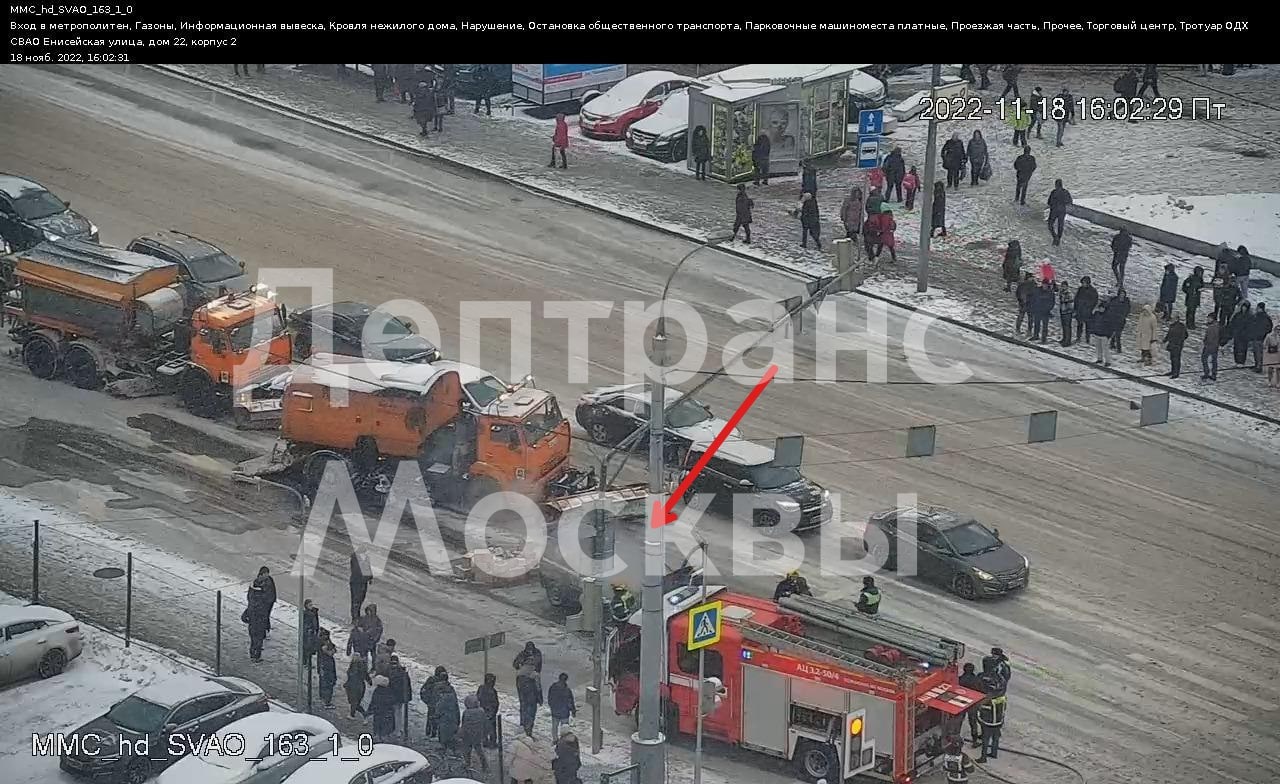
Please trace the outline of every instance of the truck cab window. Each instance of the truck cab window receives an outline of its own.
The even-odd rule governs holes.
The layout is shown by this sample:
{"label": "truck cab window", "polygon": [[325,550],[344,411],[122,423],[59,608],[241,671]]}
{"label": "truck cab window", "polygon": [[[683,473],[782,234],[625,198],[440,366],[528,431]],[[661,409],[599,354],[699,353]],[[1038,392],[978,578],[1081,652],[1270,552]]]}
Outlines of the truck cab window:
{"label": "truck cab window", "polygon": [[[698,650],[689,651],[687,645],[680,643],[677,649],[677,667],[684,673],[696,676],[698,671]],[[709,649],[705,651],[704,672],[705,677],[715,677],[723,680],[723,661],[721,655],[718,651]]]}
{"label": "truck cab window", "polygon": [[277,311],[259,315],[254,321],[243,324],[230,330],[230,340],[233,351],[239,352],[244,351],[254,345],[268,341],[284,333],[284,324]]}

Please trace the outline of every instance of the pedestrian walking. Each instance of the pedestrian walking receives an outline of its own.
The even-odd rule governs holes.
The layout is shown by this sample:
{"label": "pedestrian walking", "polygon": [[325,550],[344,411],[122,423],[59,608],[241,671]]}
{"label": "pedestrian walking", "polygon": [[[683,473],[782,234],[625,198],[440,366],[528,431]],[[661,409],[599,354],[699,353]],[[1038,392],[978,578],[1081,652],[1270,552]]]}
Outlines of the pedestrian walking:
{"label": "pedestrian walking", "polygon": [[947,187],[959,187],[963,169],[967,160],[967,155],[965,145],[961,140],[958,132],[954,132],[949,140],[944,143],[941,153],[943,167],[947,172],[947,178],[946,183]]}
{"label": "pedestrian walking", "polygon": [[1241,244],[1231,258],[1230,271],[1239,290],[1239,301],[1248,303],[1249,299],[1248,281],[1253,267],[1251,256],[1247,248]]}
{"label": "pedestrian walking", "polygon": [[748,195],[745,184],[738,184],[735,199],[735,218],[733,232],[733,239],[737,240],[737,234],[740,229],[745,232],[745,242],[750,245],[751,239],[752,211],[755,203]]}
{"label": "pedestrian walking", "polygon": [[1128,230],[1122,227],[1111,240],[1112,258],[1111,267],[1118,286],[1123,286],[1125,278],[1125,268],[1132,245],[1132,237]]}
{"label": "pedestrian walking", "polygon": [[527,662],[521,668],[516,679],[516,684],[519,707],[520,722],[526,734],[531,734],[536,717],[537,710],[543,701],[541,686],[538,674],[531,663]]}
{"label": "pedestrian walking", "polygon": [[[866,217],[873,215],[877,215],[881,212],[884,202],[881,185],[871,183],[865,203],[865,209]],[[883,180],[883,176],[878,169],[874,169],[873,172],[881,174],[877,181]],[[868,178],[869,184],[872,178]]]}
{"label": "pedestrian walking", "polygon": [[426,678],[420,688],[419,693],[420,701],[425,705],[427,713],[425,720],[425,738],[435,738],[438,734],[438,721],[436,687],[438,683],[447,678],[447,670],[442,666],[437,666],[432,675]]}
{"label": "pedestrian walking", "polygon": [[980,78],[980,83],[978,89],[983,90],[990,89],[991,85],[989,77],[989,71],[993,66],[990,64],[975,64],[975,68]]}
{"label": "pedestrian walking", "polygon": [[1091,338],[1091,334],[1089,330],[1092,315],[1099,301],[1099,296],[1097,290],[1092,284],[1090,276],[1083,276],[1079,287],[1075,293],[1074,303],[1075,315],[1075,340],[1088,342]]}
{"label": "pedestrian walking", "polygon": [[436,102],[434,91],[430,89],[427,82],[421,81],[413,92],[413,117],[420,127],[420,136],[426,137],[430,135],[429,126],[435,126]]}
{"label": "pedestrian walking", "polygon": [[1029,182],[1037,166],[1036,158],[1032,155],[1030,146],[1024,146],[1022,154],[1015,159],[1014,166],[1016,180],[1014,201],[1025,206]]}
{"label": "pedestrian walking", "polygon": [[1242,367],[1246,364],[1248,356],[1248,347],[1252,314],[1247,302],[1240,302],[1228,325],[1228,333],[1232,341],[1234,362],[1237,367]]}
{"label": "pedestrian walking", "polygon": [[896,231],[897,225],[891,210],[884,209],[879,218],[879,240],[876,254],[878,258],[883,249],[888,249],[892,263],[896,263]]}
{"label": "pedestrian walking", "polygon": [[456,739],[460,724],[460,712],[457,694],[445,671],[442,677],[438,677],[434,690],[437,738],[445,749],[451,751],[455,749]]}
{"label": "pedestrian walking", "polygon": [[437,132],[442,132],[444,117],[448,110],[448,94],[446,89],[441,82],[433,85],[432,90],[435,100],[435,111],[433,117],[433,129]]}
{"label": "pedestrian walking", "polygon": [[233,67],[236,76],[249,76],[249,64],[234,64]]}
{"label": "pedestrian walking", "polygon": [[353,624],[359,620],[363,611],[363,604],[366,598],[369,585],[373,579],[367,557],[367,550],[361,545],[351,554],[349,569],[349,586],[351,605],[351,620]]}
{"label": "pedestrian walking", "polygon": [[880,167],[866,169],[866,183],[870,192],[874,192],[880,195],[882,201],[886,186],[886,178],[884,172]]}
{"label": "pedestrian walking", "polygon": [[357,655],[366,661],[366,665],[370,667],[371,653],[376,646],[369,641],[368,633],[362,624],[358,623],[353,626],[348,635],[346,650],[347,655]]}
{"label": "pedestrian walking", "polygon": [[846,233],[846,238],[857,242],[861,233],[861,229],[864,218],[865,202],[861,188],[853,187],[849,195],[843,201],[841,207],[841,221]]}
{"label": "pedestrian walking", "polygon": [[461,715],[458,736],[461,747],[461,754],[465,764],[470,768],[472,752],[478,757],[481,770],[487,773],[488,763],[484,745],[489,719],[487,713],[481,706],[477,695],[468,695],[464,701],[465,708]]}
{"label": "pedestrian walking", "polygon": [[1032,122],[1031,112],[1025,103],[1020,100],[1015,100],[1010,108],[1006,121],[1013,131],[1012,145],[1016,147],[1024,147],[1029,143],[1027,134]]}
{"label": "pedestrian walking", "polygon": [[1010,64],[1006,64],[1002,70],[1002,77],[1006,86],[999,97],[1003,100],[1011,91],[1015,99],[1020,98],[1018,84],[1018,78],[1022,69],[1020,65]]}
{"label": "pedestrian walking", "polygon": [[1157,64],[1146,64],[1144,68],[1141,86],[1137,93],[1137,97],[1143,97],[1148,87],[1152,89],[1153,96],[1158,99],[1161,98],[1158,88],[1158,71]]}
{"label": "pedestrian walking", "polygon": [[1007,244],[1001,267],[1002,277],[1005,283],[1004,291],[1009,293],[1022,277],[1022,255],[1020,243],[1017,239],[1011,239]]}
{"label": "pedestrian walking", "polygon": [[476,93],[473,109],[473,113],[478,115],[482,102],[485,109],[486,116],[492,116],[491,105],[491,98],[494,93],[494,81],[492,67],[488,64],[478,64],[474,73],[474,81]]}
{"label": "pedestrian walking", "polygon": [[511,756],[507,768],[510,778],[517,784],[551,784],[553,778],[552,759],[554,752],[550,745],[533,737],[530,731],[513,741]]}
{"label": "pedestrian walking", "polygon": [[556,682],[549,687],[547,694],[547,704],[550,712],[552,724],[552,737],[559,738],[561,725],[566,725],[576,714],[576,704],[572,689],[568,686],[568,673],[560,673]]}
{"label": "pedestrian walking", "polygon": [[395,696],[387,676],[381,675],[375,675],[372,680],[373,690],[370,698],[368,711],[372,716],[372,734],[376,743],[381,743],[389,741],[395,732],[396,723]]}
{"label": "pedestrian walking", "polygon": [[318,651],[320,626],[319,619],[319,611],[311,599],[305,599],[303,607],[302,631],[304,659],[309,663]]}
{"label": "pedestrian walking", "polygon": [[880,241],[880,213],[868,215],[863,225],[862,235],[864,243],[864,252],[868,261],[875,261],[884,247]]}
{"label": "pedestrian walking", "polygon": [[885,176],[887,184],[885,194],[886,201],[892,198],[895,191],[897,195],[896,201],[903,201],[902,184],[906,174],[906,167],[900,147],[895,147],[885,158],[881,166]]}
{"label": "pedestrian walking", "polygon": [[1167,321],[1171,318],[1178,289],[1178,279],[1174,265],[1170,263],[1164,266],[1164,271],[1159,290],[1158,301],[1156,312],[1163,319]]}
{"label": "pedestrian walking", "polygon": [[413,64],[395,64],[391,66],[393,78],[393,89],[399,96],[400,104],[412,103],[415,76]]}
{"label": "pedestrian walking", "polygon": [[1216,381],[1218,372],[1218,360],[1220,348],[1223,342],[1223,327],[1217,320],[1211,319],[1206,326],[1204,334],[1201,354],[1202,372],[1202,381]]}
{"label": "pedestrian walking", "polygon": [[373,76],[373,83],[376,102],[380,103],[385,102],[385,95],[386,91],[392,84],[391,64],[372,64]]}
{"label": "pedestrian walking", "polygon": [[252,662],[260,662],[265,639],[270,629],[271,610],[276,600],[276,591],[274,582],[269,573],[269,569],[263,566],[247,591],[246,600],[246,607],[241,620],[246,623],[249,640],[249,655]]}
{"label": "pedestrian walking", "polygon": [[1203,267],[1196,265],[1191,275],[1182,283],[1182,290],[1184,295],[1185,311],[1186,315],[1185,322],[1188,329],[1192,330],[1196,328],[1196,317],[1201,300],[1201,293],[1206,284],[1203,277],[1204,273]]}
{"label": "pedestrian walking", "polygon": [[333,694],[337,679],[336,670],[336,656],[337,650],[331,638],[329,631],[325,629],[321,629],[318,636],[317,661],[318,684],[319,696],[322,705],[327,708],[333,708]]}
{"label": "pedestrian walking", "polygon": [[1063,347],[1069,347],[1072,343],[1072,322],[1075,314],[1074,307],[1074,293],[1067,279],[1063,279],[1056,284],[1058,312],[1060,318],[1061,338],[1060,342]]}
{"label": "pedestrian walking", "polygon": [[379,674],[386,674],[391,664],[391,660],[395,658],[397,642],[393,639],[389,638],[388,639],[375,645],[373,651],[373,667],[375,672]]}
{"label": "pedestrian walking", "polygon": [[977,186],[984,169],[988,167],[989,159],[988,148],[980,130],[975,130],[966,147],[966,153],[970,170],[970,176],[971,186]]}
{"label": "pedestrian walking", "polygon": [[1168,374],[1171,379],[1176,379],[1180,377],[1182,352],[1189,333],[1187,328],[1182,320],[1181,314],[1175,313],[1164,337],[1164,343],[1169,353],[1171,370]]}
{"label": "pedestrian walking", "polygon": [[362,628],[367,648],[366,655],[372,656],[382,638],[384,629],[382,621],[378,614],[376,604],[371,603],[364,608],[364,612],[358,625]]}
{"label": "pedestrian walking", "polygon": [[1062,179],[1056,179],[1054,188],[1047,199],[1048,213],[1048,225],[1052,240],[1052,244],[1056,246],[1060,245],[1068,208],[1072,203],[1072,198],[1068,190],[1063,187]]}
{"label": "pedestrian walking", "polygon": [[812,162],[807,160],[802,163],[801,174],[801,190],[802,196],[806,193],[812,194],[815,198],[818,190],[817,171]]}
{"label": "pedestrian walking", "polygon": [[1066,126],[1074,122],[1075,109],[1074,104],[1074,97],[1065,85],[1054,99],[1051,109],[1056,125],[1056,134],[1055,147],[1064,147],[1064,137]]}
{"label": "pedestrian walking", "polygon": [[915,198],[920,186],[920,177],[915,166],[911,166],[902,181],[902,188],[905,195],[905,207],[909,211],[914,210]]}
{"label": "pedestrian walking", "polygon": [[1031,272],[1023,272],[1023,278],[1019,283],[1016,290],[1016,295],[1018,303],[1018,312],[1015,324],[1015,334],[1022,334],[1022,328],[1025,318],[1028,326],[1028,338],[1033,332],[1032,326],[1033,320],[1030,316],[1031,301],[1037,284]]}
{"label": "pedestrian walking", "polygon": [[1137,96],[1138,86],[1138,77],[1136,68],[1130,68],[1127,72],[1117,78],[1113,84],[1113,89],[1123,98],[1125,109],[1121,112],[1117,112],[1113,107],[1113,112],[1119,120],[1123,116],[1127,116],[1128,123],[1135,123],[1139,121],[1134,117],[1133,102]]}
{"label": "pedestrian walking", "polygon": [[555,168],[555,159],[558,151],[560,158],[560,168],[567,169],[567,161],[566,154],[569,143],[569,137],[568,126],[565,114],[559,113],[556,117],[552,140],[552,147],[549,167]]}
{"label": "pedestrian walking", "polygon": [[942,237],[947,236],[946,225],[946,191],[942,181],[935,181],[931,211],[931,228],[930,235],[933,236],[935,232]]}
{"label": "pedestrian walking", "polygon": [[1030,299],[1029,308],[1032,319],[1032,339],[1042,344],[1048,341],[1048,326],[1056,298],[1051,281],[1046,279],[1041,282],[1033,291]]}
{"label": "pedestrian walking", "polygon": [[398,712],[402,711],[412,700],[412,694],[411,679],[407,670],[401,663],[398,656],[392,655],[390,659],[386,674],[394,695]]}
{"label": "pedestrian walking", "polygon": [[518,671],[527,663],[531,663],[535,672],[540,674],[542,670],[543,660],[543,654],[533,641],[527,641],[524,647],[516,656],[513,660],[513,669]]}
{"label": "pedestrian walking", "polygon": [[581,767],[580,748],[576,735],[566,730],[564,734],[556,736],[552,766],[555,784],[580,784],[581,780],[578,775]]}
{"label": "pedestrian walking", "polygon": [[1124,288],[1118,289],[1117,294],[1107,303],[1107,317],[1111,348],[1117,353],[1122,353],[1121,338],[1131,310],[1131,302]]}
{"label": "pedestrian walking", "polygon": [[1034,130],[1036,139],[1042,139],[1042,127],[1048,108],[1047,101],[1043,93],[1041,88],[1038,86],[1034,88],[1028,107],[1030,112],[1030,121],[1029,130]]}
{"label": "pedestrian walking", "polygon": [[806,191],[802,196],[802,200],[798,210],[802,229],[801,244],[802,248],[807,248],[807,241],[809,237],[813,238],[816,248],[821,251],[820,236],[820,221],[818,205],[814,194]]}
{"label": "pedestrian walking", "polygon": [[1280,389],[1280,330],[1273,328],[1263,342],[1262,363],[1267,373],[1267,384],[1269,388]]}
{"label": "pedestrian walking", "polygon": [[711,156],[709,137],[705,125],[698,125],[694,130],[690,144],[690,153],[695,164],[695,179],[706,182],[707,167]]}
{"label": "pedestrian walking", "polygon": [[441,85],[444,100],[443,101],[444,109],[445,113],[451,115],[455,114],[455,102],[457,83],[457,64],[442,64]]}
{"label": "pedestrian walking", "polygon": [[1261,374],[1263,370],[1263,343],[1274,330],[1273,320],[1267,312],[1264,303],[1259,302],[1250,319],[1248,331],[1249,346],[1253,357],[1253,368],[1254,372]]}
{"label": "pedestrian walking", "polygon": [[754,172],[754,185],[768,185],[769,177],[769,161],[771,153],[771,143],[768,135],[762,133],[758,135],[752,150],[752,160]]}
{"label": "pedestrian walking", "polygon": [[366,660],[358,655],[350,655],[344,686],[349,706],[349,717],[354,719],[357,713],[366,718],[369,714],[362,704],[367,685],[372,685],[372,680],[370,676]]}
{"label": "pedestrian walking", "polygon": [[1144,305],[1136,323],[1135,334],[1136,347],[1140,353],[1140,363],[1146,366],[1152,365],[1153,359],[1153,352],[1157,343],[1159,324],[1156,314],[1151,305]]}
{"label": "pedestrian walking", "polygon": [[483,741],[486,748],[493,748],[497,746],[496,736],[499,707],[499,699],[496,687],[496,675],[492,673],[485,673],[483,684],[477,690],[477,697],[481,707],[485,712],[488,721],[485,731]]}

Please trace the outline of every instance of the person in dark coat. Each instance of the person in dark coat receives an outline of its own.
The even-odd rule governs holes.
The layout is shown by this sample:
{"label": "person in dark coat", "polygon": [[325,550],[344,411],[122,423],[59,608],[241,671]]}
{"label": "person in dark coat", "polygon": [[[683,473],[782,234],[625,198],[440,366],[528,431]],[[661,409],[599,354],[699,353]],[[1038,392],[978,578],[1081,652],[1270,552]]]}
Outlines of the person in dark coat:
{"label": "person in dark coat", "polygon": [[351,620],[353,624],[359,621],[363,611],[363,604],[366,598],[369,585],[373,579],[367,559],[365,547],[360,546],[351,555],[349,565],[349,586],[351,605]]}
{"label": "person in dark coat", "polygon": [[413,64],[393,64],[392,70],[395,86],[400,96],[400,102],[404,104],[412,102],[415,80],[414,68]]}
{"label": "person in dark coat", "polygon": [[552,737],[557,739],[560,735],[560,725],[568,723],[570,719],[576,715],[576,704],[572,690],[568,683],[568,673],[560,673],[557,681],[550,686],[547,693],[547,704],[551,715],[552,725]]}
{"label": "person in dark coat", "polygon": [[1182,321],[1181,315],[1175,313],[1172,317],[1172,322],[1169,326],[1163,341],[1169,353],[1171,368],[1168,374],[1170,378],[1175,379],[1180,376],[1182,351],[1188,336],[1188,329]]}
{"label": "person in dark coat", "polygon": [[356,655],[365,660],[367,666],[371,667],[370,655],[376,646],[370,642],[368,632],[361,624],[357,623],[353,626],[348,635],[346,650],[347,655]]}
{"label": "person in dark coat", "polygon": [[802,196],[802,201],[799,210],[799,215],[802,231],[801,244],[803,248],[807,248],[807,241],[809,237],[813,238],[816,248],[821,251],[820,236],[821,229],[818,205],[814,193],[806,192]]}
{"label": "person in dark coat", "polygon": [[486,736],[489,719],[487,713],[481,706],[477,695],[468,695],[464,702],[465,707],[460,719],[458,736],[461,742],[461,755],[466,765],[469,767],[473,750],[479,760],[481,771],[488,772],[488,767],[487,757],[484,751],[484,741]]}
{"label": "person in dark coat", "polygon": [[1005,83],[1005,87],[1000,97],[1002,99],[1012,92],[1015,99],[1019,98],[1018,79],[1021,69],[1021,65],[1010,64],[1006,64],[1002,71],[1002,77]]}
{"label": "person in dark coat", "polygon": [[1037,166],[1036,158],[1032,155],[1030,146],[1023,146],[1023,153],[1015,159],[1014,166],[1016,179],[1015,196],[1015,201],[1022,205],[1026,205],[1026,198],[1029,181]]}
{"label": "person in dark coat", "polygon": [[[1110,342],[1111,335],[1107,313],[1107,304],[1101,303],[1086,319],[1086,332],[1091,335],[1091,340],[1096,350],[1097,357],[1094,363],[1108,367],[1111,363]],[[1077,303],[1080,296],[1077,292]]]}
{"label": "person in dark coat", "polygon": [[944,168],[947,172],[946,187],[959,187],[962,174],[961,173],[967,159],[967,155],[964,143],[960,140],[960,136],[958,132],[952,134],[951,138],[945,142],[941,151],[941,156]]}
{"label": "person in dark coat", "polygon": [[434,692],[436,702],[437,736],[444,748],[450,750],[454,750],[456,738],[460,723],[460,711],[456,692],[446,673],[437,681]]}
{"label": "person in dark coat", "polygon": [[396,708],[395,695],[387,676],[377,675],[373,679],[373,691],[370,699],[368,711],[372,716],[372,733],[376,742],[386,742],[394,734],[396,726]]}
{"label": "person in dark coat", "polygon": [[733,239],[736,240],[739,229],[745,230],[745,242],[750,245],[751,237],[752,211],[755,203],[748,195],[745,184],[738,184],[735,199],[735,218],[733,232]]}
{"label": "person in dark coat", "polygon": [[252,661],[261,662],[263,645],[270,628],[271,611],[276,599],[276,588],[268,568],[263,566],[247,592],[245,609],[242,619],[246,624],[250,641],[249,654]]}
{"label": "person in dark coat", "polygon": [[896,191],[897,196],[896,200],[900,202],[903,200],[902,189],[902,183],[906,173],[906,166],[900,147],[896,147],[885,157],[881,167],[885,175],[886,181],[885,199],[891,199]]}
{"label": "person in dark coat", "polygon": [[1203,381],[1216,381],[1218,372],[1218,358],[1222,343],[1223,327],[1216,319],[1211,319],[1206,326],[1203,338],[1201,356]]}
{"label": "person in dark coat", "polygon": [[706,181],[707,165],[711,156],[709,138],[706,127],[699,124],[694,130],[690,143],[690,154],[695,164],[695,178],[702,181]]}
{"label": "person in dark coat", "polygon": [[881,212],[884,200],[881,190],[878,186],[872,186],[866,198],[865,207],[866,217],[877,215]]}
{"label": "person in dark coat", "polygon": [[1247,302],[1249,298],[1248,282],[1253,266],[1251,256],[1247,248],[1241,244],[1230,258],[1229,263],[1229,269],[1239,290],[1239,301]]}
{"label": "person in dark coat", "polygon": [[408,672],[400,662],[399,657],[392,655],[387,670],[387,676],[395,696],[398,710],[402,710],[412,699],[412,693],[411,680]]}
{"label": "person in dark coat", "polygon": [[1048,211],[1048,226],[1053,240],[1052,244],[1056,246],[1060,244],[1064,229],[1065,219],[1068,207],[1072,204],[1072,198],[1068,190],[1063,187],[1062,179],[1056,179],[1054,188],[1047,199]]}
{"label": "person in dark coat", "polygon": [[1124,288],[1120,288],[1107,304],[1105,314],[1106,325],[1112,349],[1117,352],[1121,351],[1121,337],[1129,315],[1131,311],[1131,302]]}
{"label": "person in dark coat", "polygon": [[391,84],[391,64],[372,64],[373,76],[373,83],[375,94],[375,98],[377,102],[385,102],[385,94],[386,90]]}
{"label": "person in dark coat", "polygon": [[978,186],[983,168],[988,164],[988,148],[980,130],[975,130],[966,147],[966,152],[970,168],[971,186]]}
{"label": "person in dark coat", "polygon": [[940,181],[935,181],[933,197],[931,208],[931,237],[936,232],[941,236],[946,237],[946,194],[944,184]]}
{"label": "person in dark coat", "polygon": [[320,625],[319,620],[319,610],[314,605],[311,599],[304,600],[302,630],[304,658],[309,662],[318,650]]}
{"label": "person in dark coat", "polygon": [[1157,314],[1166,321],[1170,319],[1173,314],[1173,307],[1176,300],[1178,288],[1178,279],[1174,265],[1170,263],[1165,265],[1163,275],[1160,286],[1156,310]]}
{"label": "person in dark coat", "polygon": [[436,132],[442,132],[445,113],[448,113],[449,103],[449,93],[442,80],[433,84],[432,91],[435,97],[435,112],[433,118],[433,127]]}
{"label": "person in dark coat", "polygon": [[1007,245],[1002,264],[1002,277],[1005,282],[1005,291],[1009,292],[1020,280],[1022,276],[1021,266],[1022,262],[1022,255],[1020,243],[1017,239],[1011,239]]}
{"label": "person in dark coat", "polygon": [[1122,227],[1113,238],[1111,242],[1112,256],[1111,267],[1118,286],[1123,286],[1125,277],[1125,268],[1128,256],[1132,246],[1132,237],[1128,230]]}
{"label": "person in dark coat", "polygon": [[527,662],[522,667],[516,679],[517,695],[519,702],[520,723],[526,734],[531,736],[538,707],[543,703],[543,697],[539,680],[536,672],[531,664]]}
{"label": "person in dark coat", "polygon": [[358,625],[363,632],[367,647],[366,654],[370,656],[375,652],[377,645],[381,640],[383,635],[383,626],[382,621],[377,612],[377,605],[372,603],[364,608],[364,612]]}
{"label": "person in dark coat", "polygon": [[1157,64],[1146,64],[1144,68],[1141,86],[1137,92],[1138,97],[1144,96],[1148,87],[1152,88],[1153,96],[1158,99],[1161,97],[1158,88],[1158,73]]}
{"label": "person in dark coat", "polygon": [[1055,146],[1060,147],[1064,146],[1064,139],[1065,129],[1067,125],[1074,122],[1074,97],[1065,85],[1054,99],[1054,103],[1051,108],[1057,128]]}
{"label": "person in dark coat", "polygon": [[1056,298],[1052,283],[1046,280],[1033,290],[1030,296],[1028,307],[1031,316],[1032,326],[1032,340],[1041,343],[1046,343],[1048,334],[1048,326]]}
{"label": "person in dark coat", "polygon": [[1247,302],[1241,302],[1229,322],[1227,332],[1232,342],[1234,363],[1238,367],[1245,366],[1248,356],[1248,345],[1252,315]]}
{"label": "person in dark coat", "polygon": [[542,652],[538,649],[533,641],[527,641],[524,647],[516,656],[513,660],[513,669],[520,670],[526,662],[531,662],[535,672],[542,673],[543,657]]}
{"label": "person in dark coat", "polygon": [[428,87],[428,83],[424,81],[419,83],[413,94],[413,117],[420,127],[420,136],[427,137],[430,133],[428,126],[433,126],[435,122],[436,108],[436,100],[435,91]]}
{"label": "person in dark coat", "polygon": [[1081,284],[1074,295],[1076,330],[1075,340],[1078,342],[1082,340],[1089,341],[1091,337],[1088,329],[1090,318],[1098,303],[1099,297],[1097,290],[1092,284],[1090,276],[1083,276]]}
{"label": "person in dark coat", "polygon": [[480,706],[485,712],[488,722],[486,726],[483,742],[487,748],[496,747],[497,718],[499,709],[499,699],[496,687],[496,675],[492,673],[486,673],[482,684],[477,691],[477,696]]}
{"label": "person in dark coat", "polygon": [[442,104],[443,112],[451,115],[455,114],[455,103],[457,84],[457,64],[442,64],[440,84],[442,96]]}
{"label": "person in dark coat", "polygon": [[320,629],[318,637],[318,644],[316,657],[320,700],[324,707],[332,709],[333,694],[337,679],[336,670],[336,647],[332,641],[328,630]]}
{"label": "person in dark coat", "polygon": [[1214,277],[1213,286],[1214,311],[1211,316],[1225,327],[1231,319],[1237,307],[1239,291],[1225,267],[1220,264],[1219,273]]}
{"label": "person in dark coat", "polygon": [[363,707],[362,703],[367,686],[372,684],[366,660],[358,655],[351,655],[344,683],[344,689],[349,705],[349,716],[354,719],[357,713],[367,717],[370,713]]}
{"label": "person in dark coat", "polygon": [[579,742],[573,733],[567,733],[555,740],[555,756],[552,762],[552,770],[556,784],[575,784],[580,782],[579,773],[581,765]]}
{"label": "person in dark coat", "polygon": [[804,161],[802,164],[801,179],[801,194],[808,193],[816,196],[818,188],[817,171],[811,161]]}
{"label": "person in dark coat", "polygon": [[[1248,342],[1254,360],[1252,369],[1260,375],[1263,371],[1263,344],[1267,337],[1274,330],[1274,324],[1270,316],[1266,311],[1264,303],[1259,302],[1249,321],[1248,332]],[[1247,309],[1247,303],[1243,303]]]}
{"label": "person in dark coat", "polygon": [[754,169],[754,184],[758,185],[763,184],[768,186],[769,170],[769,160],[771,152],[771,143],[768,136],[762,133],[758,136],[752,149],[752,161]]}
{"label": "person in dark coat", "polygon": [[847,238],[856,242],[861,232],[861,228],[865,217],[865,202],[861,188],[853,187],[849,196],[844,199],[841,206],[841,221],[846,233]]}
{"label": "person in dark coat", "polygon": [[1056,283],[1058,311],[1060,319],[1061,335],[1061,345],[1066,348],[1072,344],[1072,323],[1075,314],[1074,301],[1074,294],[1068,280],[1064,278]]}
{"label": "person in dark coat", "polygon": [[1028,336],[1031,336],[1033,319],[1029,318],[1032,297],[1036,287],[1036,282],[1031,272],[1025,272],[1023,278],[1019,283],[1016,289],[1016,295],[1018,303],[1018,312],[1015,324],[1015,332],[1021,335],[1024,319],[1028,325]]}
{"label": "person in dark coat", "polygon": [[[1136,68],[1130,68],[1126,73],[1117,78],[1113,84],[1115,91],[1131,106],[1134,99],[1136,98],[1138,90],[1138,77]],[[1136,123],[1139,121],[1135,117],[1131,116],[1128,118],[1128,123]],[[1127,112],[1131,115],[1132,112]]]}
{"label": "person in dark coat", "polygon": [[447,670],[442,666],[437,666],[432,675],[425,680],[420,688],[419,697],[426,707],[427,713],[425,721],[425,737],[430,738],[438,737],[438,713],[436,688],[439,683],[447,678]]}
{"label": "person in dark coat", "polygon": [[[974,663],[965,663],[962,672],[958,680],[958,684],[963,687],[979,693],[983,691],[981,678],[975,671]],[[972,746],[977,747],[980,743],[980,735],[976,705],[966,711]]]}
{"label": "person in dark coat", "polygon": [[974,68],[979,76],[980,82],[977,88],[981,90],[989,89],[991,85],[989,74],[992,64],[974,64]]}
{"label": "person in dark coat", "polygon": [[478,115],[482,101],[484,105],[486,116],[491,116],[491,98],[494,92],[494,80],[492,68],[489,64],[479,64],[475,67],[474,80],[476,95],[472,113]]}
{"label": "person in dark coat", "polygon": [[1185,321],[1188,330],[1195,329],[1196,325],[1196,317],[1201,300],[1201,293],[1206,284],[1203,277],[1204,271],[1203,267],[1197,265],[1193,270],[1192,275],[1183,282],[1182,289],[1184,295],[1186,316]]}

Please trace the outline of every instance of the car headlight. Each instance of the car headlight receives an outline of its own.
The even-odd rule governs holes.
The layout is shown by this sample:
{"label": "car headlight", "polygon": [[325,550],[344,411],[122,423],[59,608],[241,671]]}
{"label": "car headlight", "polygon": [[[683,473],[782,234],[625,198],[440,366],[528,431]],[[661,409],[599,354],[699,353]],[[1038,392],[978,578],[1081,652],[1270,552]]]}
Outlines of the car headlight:
{"label": "car headlight", "polygon": [[824,489],[822,494],[822,498],[824,502],[830,501],[831,495],[830,491],[828,489]]}
{"label": "car headlight", "polygon": [[235,405],[247,407],[252,400],[252,390],[243,390],[235,393]]}
{"label": "car headlight", "polygon": [[99,228],[95,223],[90,222],[89,230],[89,234],[95,236],[99,234]]}
{"label": "car headlight", "polygon": [[777,502],[777,506],[781,509],[799,509],[801,505],[797,502],[789,499],[782,499]]}
{"label": "car headlight", "polygon": [[1024,570],[1029,570],[1029,560],[1026,556],[1022,556],[1022,559],[1024,563]]}
{"label": "car headlight", "polygon": [[980,569],[974,568],[973,571],[976,577],[984,581],[989,581],[993,579],[993,575]]}
{"label": "car headlight", "polygon": [[63,238],[59,235],[44,229],[43,233],[46,240],[55,241],[62,239]]}

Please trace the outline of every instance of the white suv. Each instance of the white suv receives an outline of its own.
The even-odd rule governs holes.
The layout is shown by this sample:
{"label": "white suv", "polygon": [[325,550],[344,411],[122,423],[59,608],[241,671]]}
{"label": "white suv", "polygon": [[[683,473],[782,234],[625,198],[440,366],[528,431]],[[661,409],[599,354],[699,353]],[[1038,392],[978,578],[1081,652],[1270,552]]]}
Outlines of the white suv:
{"label": "white suv", "polygon": [[0,684],[27,678],[34,674],[44,679],[62,673],[68,662],[82,653],[82,637],[79,623],[69,614],[59,609],[38,605],[0,605]]}

